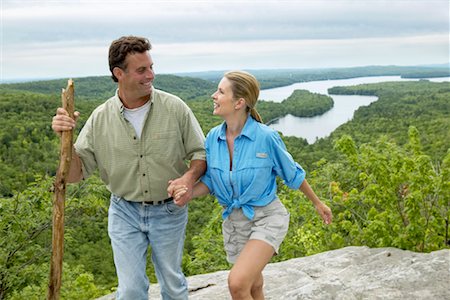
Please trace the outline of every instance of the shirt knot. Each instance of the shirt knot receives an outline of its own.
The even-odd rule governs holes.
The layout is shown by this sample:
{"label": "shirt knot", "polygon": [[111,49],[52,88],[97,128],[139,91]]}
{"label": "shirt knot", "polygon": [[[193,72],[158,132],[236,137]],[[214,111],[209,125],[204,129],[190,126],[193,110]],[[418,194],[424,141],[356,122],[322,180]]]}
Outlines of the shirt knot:
{"label": "shirt knot", "polygon": [[222,216],[224,219],[230,215],[234,208],[239,209],[241,208],[243,210],[243,214],[249,219],[253,219],[254,215],[254,210],[252,206],[251,205],[243,204],[238,200],[240,199],[232,199],[232,204],[227,206],[224,211],[222,215]]}

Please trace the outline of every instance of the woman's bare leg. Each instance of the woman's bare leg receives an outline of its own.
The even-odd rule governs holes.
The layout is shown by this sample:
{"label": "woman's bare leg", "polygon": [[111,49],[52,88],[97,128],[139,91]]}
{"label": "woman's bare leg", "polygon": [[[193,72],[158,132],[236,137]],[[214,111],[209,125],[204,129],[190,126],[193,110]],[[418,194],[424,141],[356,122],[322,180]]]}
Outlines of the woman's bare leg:
{"label": "woman's bare leg", "polygon": [[263,286],[263,282],[264,282],[262,273],[259,273],[259,275],[252,286],[251,291],[251,296],[254,298],[252,299],[263,300],[264,298]]}
{"label": "woman's bare leg", "polygon": [[232,268],[228,277],[228,284],[231,296],[232,296],[233,300],[237,300],[264,299],[263,290],[263,280],[262,271],[273,255],[274,251],[273,247],[265,242],[260,240],[249,240],[240,254],[236,262]]}

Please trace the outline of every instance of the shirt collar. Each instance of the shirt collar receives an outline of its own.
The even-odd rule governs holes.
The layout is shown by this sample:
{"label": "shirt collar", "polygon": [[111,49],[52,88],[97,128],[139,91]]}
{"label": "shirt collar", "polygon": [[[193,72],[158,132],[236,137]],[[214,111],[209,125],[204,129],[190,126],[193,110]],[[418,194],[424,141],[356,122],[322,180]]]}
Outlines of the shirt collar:
{"label": "shirt collar", "polygon": [[124,106],[119,97],[118,93],[118,89],[117,88],[115,94],[113,98],[114,98],[114,103],[119,110],[121,114],[123,114],[124,108]]}
{"label": "shirt collar", "polygon": [[251,115],[248,115],[248,117],[243,129],[241,133],[241,135],[245,136],[251,140],[255,140],[256,136],[256,127],[258,126],[257,122],[258,123]]}
{"label": "shirt collar", "polygon": [[[116,89],[115,94],[113,98],[114,98],[114,102],[115,104],[118,108],[122,116],[125,108],[118,94],[119,89]],[[155,97],[155,89],[153,86],[152,91],[150,104],[152,107]]]}
{"label": "shirt collar", "polygon": [[[245,136],[249,139],[253,141],[256,137],[256,131],[257,121],[250,115],[248,115],[248,117],[240,135]],[[226,140],[226,122],[223,122],[220,128],[220,134],[218,138],[222,140]]]}

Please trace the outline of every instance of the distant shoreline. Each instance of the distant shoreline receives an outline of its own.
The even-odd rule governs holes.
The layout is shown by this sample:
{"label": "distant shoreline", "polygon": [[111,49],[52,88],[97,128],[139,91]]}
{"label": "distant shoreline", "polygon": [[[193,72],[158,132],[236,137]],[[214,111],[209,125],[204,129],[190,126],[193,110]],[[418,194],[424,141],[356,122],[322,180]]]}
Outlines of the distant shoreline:
{"label": "distant shoreline", "polygon": [[[406,78],[415,78],[426,77],[430,78],[439,77],[446,77],[450,76],[450,62],[448,63],[413,66],[398,66],[394,65],[388,66],[364,66],[336,68],[319,68],[297,69],[244,69],[254,74],[263,84],[265,78],[285,76],[292,78],[292,77],[309,76],[309,78],[305,78],[301,81],[294,82],[307,82],[321,80],[314,76],[327,74],[332,77],[328,79],[348,79],[369,76],[382,76],[397,75]],[[174,75],[184,77],[193,77],[215,82],[224,75],[225,70],[217,70],[213,71],[185,72],[160,73],[156,75]],[[0,84],[7,84],[57,80],[64,79],[69,77],[63,76],[59,77],[55,76],[50,77],[22,78],[2,78]],[[102,75],[70,76],[70,78],[104,77],[110,77],[109,73]],[[280,82],[279,85],[267,86],[263,86],[262,89],[267,89],[289,85],[284,82]],[[412,74],[413,71],[423,71],[425,74]],[[357,72],[349,74],[346,72]],[[342,72],[336,76],[337,72]],[[327,81],[327,77],[322,79]],[[442,73],[443,69],[446,72]]]}

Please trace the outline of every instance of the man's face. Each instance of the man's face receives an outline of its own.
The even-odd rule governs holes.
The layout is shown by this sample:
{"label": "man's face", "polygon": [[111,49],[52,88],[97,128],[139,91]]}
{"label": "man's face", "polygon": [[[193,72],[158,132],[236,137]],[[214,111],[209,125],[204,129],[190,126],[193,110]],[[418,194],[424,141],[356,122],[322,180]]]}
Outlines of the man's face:
{"label": "man's face", "polygon": [[152,83],[154,79],[155,75],[153,69],[153,62],[151,57],[148,51],[147,52],[141,53],[128,54],[125,61],[127,66],[125,70],[121,70],[120,74],[118,77],[120,87],[134,94],[138,97],[142,97],[147,96],[151,94],[152,88]]}

